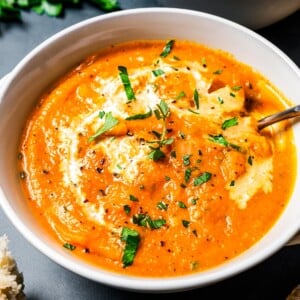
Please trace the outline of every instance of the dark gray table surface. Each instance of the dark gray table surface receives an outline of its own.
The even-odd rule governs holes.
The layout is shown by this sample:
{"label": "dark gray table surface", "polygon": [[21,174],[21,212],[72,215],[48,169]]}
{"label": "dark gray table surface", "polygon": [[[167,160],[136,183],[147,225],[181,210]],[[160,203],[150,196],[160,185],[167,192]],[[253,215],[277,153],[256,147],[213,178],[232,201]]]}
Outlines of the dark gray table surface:
{"label": "dark gray table surface", "polygon": [[[226,280],[207,287],[181,293],[162,295],[141,294],[123,291],[102,285],[78,276],[54,263],[30,245],[15,229],[0,208],[0,235],[7,234],[10,240],[10,248],[24,274],[26,287],[25,291],[29,300],[47,300],[62,299],[66,300],[89,299],[129,299],[133,300],[142,299],[183,299],[235,299],[254,300],[261,299],[280,300],[285,299],[293,287],[300,283],[300,245],[285,247],[270,258],[258,265],[243,273]],[[74,8],[67,10],[63,18],[51,18],[26,12],[22,14],[24,22],[20,24],[0,24],[0,78],[12,70],[17,63],[32,49],[47,38],[66,27],[85,19],[104,13],[93,7],[85,4],[81,10]],[[296,64],[300,67],[300,10],[292,15],[277,23],[257,31],[260,34],[272,42],[287,54]],[[158,6],[156,1],[125,1],[120,1],[123,9],[142,7]]]}

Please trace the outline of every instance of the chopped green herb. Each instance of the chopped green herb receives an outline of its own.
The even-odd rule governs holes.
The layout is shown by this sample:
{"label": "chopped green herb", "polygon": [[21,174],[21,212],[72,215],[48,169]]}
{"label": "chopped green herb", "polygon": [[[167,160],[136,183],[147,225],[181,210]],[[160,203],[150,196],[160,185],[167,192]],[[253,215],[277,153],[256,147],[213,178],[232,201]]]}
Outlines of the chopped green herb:
{"label": "chopped green herb", "polygon": [[180,58],[174,55],[173,58],[175,60],[180,61]]}
{"label": "chopped green herb", "polygon": [[192,173],[192,169],[191,168],[187,168],[185,171],[184,176],[185,181],[187,184],[190,178]]}
{"label": "chopped green herb", "polygon": [[134,202],[138,202],[139,201],[138,198],[131,194],[130,193],[129,198],[130,200]]}
{"label": "chopped green herb", "polygon": [[69,243],[65,243],[64,245],[63,243],[63,247],[71,251],[75,250],[76,248],[77,247]]}
{"label": "chopped green herb", "polygon": [[171,40],[167,42],[161,54],[160,55],[161,57],[165,57],[169,55],[173,47],[175,40]]}
{"label": "chopped green herb", "polygon": [[235,186],[235,181],[233,179],[230,183],[230,186]]}
{"label": "chopped green herb", "polygon": [[205,172],[201,174],[201,175],[194,179],[194,186],[198,186],[210,180],[212,176],[212,174],[208,172]]}
{"label": "chopped green herb", "polygon": [[100,120],[101,119],[105,116],[105,111],[100,111],[98,117],[99,115]]}
{"label": "chopped green herb", "polygon": [[123,207],[125,212],[127,215],[130,214],[131,211],[131,207],[128,205],[124,205]]}
{"label": "chopped green herb", "polygon": [[118,66],[119,74],[120,77],[123,84],[124,88],[128,101],[129,102],[136,99],[135,96],[135,95],[130,82],[127,70],[127,68],[123,66]]}
{"label": "chopped green herb", "polygon": [[178,100],[186,96],[185,92],[183,91],[181,91],[176,97],[175,99]]}
{"label": "chopped green herb", "polygon": [[148,158],[152,159],[154,161],[158,161],[164,158],[165,157],[165,153],[159,149],[155,149],[153,150],[148,154]]}
{"label": "chopped green herb", "polygon": [[[96,133],[90,137],[89,137],[88,141],[90,142],[92,141],[115,126],[120,122],[115,118],[113,117],[111,112],[107,112],[109,113],[105,113],[105,118],[103,126],[99,129],[98,129]],[[103,116],[102,117],[103,119]]]}
{"label": "chopped green herb", "polygon": [[40,15],[44,14],[44,13],[52,17],[56,17],[62,14],[63,10],[63,4],[61,3],[53,3],[49,1],[43,0],[41,0],[39,4],[40,5],[33,6],[32,9],[34,12]]}
{"label": "chopped green herb", "polygon": [[166,202],[161,201],[157,203],[157,208],[161,210],[165,210],[165,212],[168,208],[168,204],[164,203]]}
{"label": "chopped green herb", "polygon": [[221,69],[219,69],[215,71],[212,73],[218,75],[222,74],[223,70]]}
{"label": "chopped green herb", "polygon": [[168,176],[165,176],[165,180],[168,181],[172,179]]}
{"label": "chopped green herb", "polygon": [[241,151],[241,148],[238,146],[234,144],[230,143],[224,138],[222,134],[218,135],[210,135],[210,139],[209,140],[213,142],[224,146],[227,147],[227,146],[232,148],[238,151]]}
{"label": "chopped green herb", "polygon": [[170,154],[171,157],[176,158],[176,151],[174,150],[172,150]]}
{"label": "chopped green herb", "polygon": [[235,94],[231,92],[230,95],[232,97],[236,97],[236,95]]}
{"label": "chopped green herb", "polygon": [[122,170],[123,169],[122,166],[121,167],[118,163],[116,166],[119,170]]}
{"label": "chopped green herb", "polygon": [[153,73],[155,77],[161,76],[162,75],[166,73],[161,69],[155,69],[157,70],[153,70],[152,73]]}
{"label": "chopped green herb", "polygon": [[192,263],[191,261],[191,270],[193,270],[193,271],[198,269],[199,267],[199,263],[197,261],[193,261]]}
{"label": "chopped green herb", "polygon": [[223,130],[227,129],[227,128],[238,125],[238,119],[237,117],[233,117],[233,118],[225,120],[222,125],[223,126],[221,126]]}
{"label": "chopped green herb", "polygon": [[186,204],[181,201],[178,201],[177,203],[178,207],[183,208],[181,209],[185,209],[188,207],[185,205]]}
{"label": "chopped green herb", "polygon": [[130,266],[133,262],[139,245],[140,239],[139,233],[136,230],[125,227],[122,228],[121,237],[121,241],[126,242],[124,251],[122,257],[122,262],[124,267]]}
{"label": "chopped green herb", "polygon": [[183,156],[183,165],[185,166],[189,166],[190,164],[190,157],[193,155],[187,154]]}
{"label": "chopped green herb", "polygon": [[181,139],[185,139],[185,134],[183,132],[179,131],[178,133]]}
{"label": "chopped green herb", "polygon": [[218,96],[217,99],[218,100],[220,104],[224,104],[224,101],[222,97]]}
{"label": "chopped green herb", "polygon": [[233,86],[231,89],[234,91],[238,91],[243,87],[241,86]]}
{"label": "chopped green herb", "polygon": [[188,111],[192,112],[191,113],[199,115],[200,113],[193,110],[189,108],[188,107]]}
{"label": "chopped green herb", "polygon": [[143,114],[138,114],[127,117],[126,120],[135,120],[144,119],[148,118],[152,116],[152,111],[150,108],[149,111]]}
{"label": "chopped green herb", "polygon": [[196,205],[197,203],[198,198],[193,198],[192,200],[191,198],[191,203],[192,205]]}
{"label": "chopped green herb", "polygon": [[194,102],[196,106],[197,109],[199,109],[199,94],[196,88],[194,91],[193,97],[194,101]]}
{"label": "chopped green herb", "polygon": [[149,227],[151,229],[158,229],[162,227],[162,226],[166,224],[166,221],[163,219],[157,219],[153,220],[149,215],[145,214],[135,214],[132,219],[133,223],[139,226],[145,227]]}
{"label": "chopped green herb", "polygon": [[253,162],[253,159],[254,157],[250,155],[248,158],[248,164],[252,166]]}
{"label": "chopped green herb", "polygon": [[182,225],[186,228],[189,226],[190,222],[191,221],[183,220],[182,221]]}

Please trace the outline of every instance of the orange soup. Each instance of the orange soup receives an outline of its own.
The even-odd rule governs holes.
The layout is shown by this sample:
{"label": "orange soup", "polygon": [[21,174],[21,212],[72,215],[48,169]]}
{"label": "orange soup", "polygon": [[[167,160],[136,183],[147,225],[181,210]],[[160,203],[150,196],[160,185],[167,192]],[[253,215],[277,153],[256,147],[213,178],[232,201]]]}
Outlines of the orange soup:
{"label": "orange soup", "polygon": [[25,127],[20,145],[19,164],[22,185],[34,215],[50,234],[71,254],[102,268],[124,274],[161,277],[182,275],[205,270],[221,264],[237,256],[261,239],[277,220],[288,202],[295,178],[295,150],[292,133],[286,122],[258,131],[256,120],[287,107],[288,103],[265,78],[251,68],[237,61],[229,54],[187,41],[170,40],[166,41],[135,41],[112,46],[88,58],[60,81],[40,99]]}

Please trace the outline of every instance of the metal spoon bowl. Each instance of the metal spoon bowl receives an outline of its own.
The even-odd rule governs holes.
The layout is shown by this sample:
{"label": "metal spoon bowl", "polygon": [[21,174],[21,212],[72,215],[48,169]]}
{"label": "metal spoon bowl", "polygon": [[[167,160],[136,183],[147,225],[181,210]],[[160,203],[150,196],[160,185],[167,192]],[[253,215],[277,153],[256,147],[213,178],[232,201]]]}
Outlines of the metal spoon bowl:
{"label": "metal spoon bowl", "polygon": [[296,106],[283,111],[263,118],[258,121],[258,130],[261,130],[266,127],[280,121],[291,118],[295,117],[300,116],[300,105],[298,105]]}

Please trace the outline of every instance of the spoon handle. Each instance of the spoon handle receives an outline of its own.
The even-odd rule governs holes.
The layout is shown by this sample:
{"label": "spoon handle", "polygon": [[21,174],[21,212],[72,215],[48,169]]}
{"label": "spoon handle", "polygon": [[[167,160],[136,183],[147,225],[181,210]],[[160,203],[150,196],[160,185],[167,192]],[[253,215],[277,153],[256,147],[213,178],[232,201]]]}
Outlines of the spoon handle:
{"label": "spoon handle", "polygon": [[287,119],[294,117],[300,116],[300,105],[296,105],[298,106],[293,107],[281,112],[268,116],[263,118],[258,121],[258,130],[260,130],[279,121]]}

